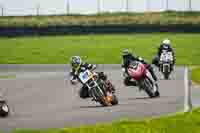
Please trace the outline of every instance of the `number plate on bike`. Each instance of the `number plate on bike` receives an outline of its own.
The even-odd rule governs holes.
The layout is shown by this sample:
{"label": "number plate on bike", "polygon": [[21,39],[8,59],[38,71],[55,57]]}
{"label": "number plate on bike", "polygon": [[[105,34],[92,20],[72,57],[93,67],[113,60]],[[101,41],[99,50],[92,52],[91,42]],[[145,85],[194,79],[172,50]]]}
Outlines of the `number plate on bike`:
{"label": "number plate on bike", "polygon": [[90,71],[89,70],[85,70],[87,71],[82,72],[79,74],[79,78],[81,81],[81,82],[85,84],[90,78],[91,80],[92,75]]}
{"label": "number plate on bike", "polygon": [[167,61],[172,61],[173,59],[172,52],[165,52],[161,54],[160,61],[169,62]]}

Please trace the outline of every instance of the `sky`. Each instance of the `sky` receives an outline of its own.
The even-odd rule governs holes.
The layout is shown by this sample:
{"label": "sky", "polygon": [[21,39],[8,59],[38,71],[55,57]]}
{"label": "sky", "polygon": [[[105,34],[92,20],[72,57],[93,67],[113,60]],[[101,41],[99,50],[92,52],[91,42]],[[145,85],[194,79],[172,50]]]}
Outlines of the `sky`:
{"label": "sky", "polygon": [[[7,16],[14,15],[36,15],[37,13],[37,9],[39,9],[39,14],[43,15],[54,14],[63,14],[67,13],[67,3],[69,2],[69,8],[70,13],[77,13],[84,14],[97,13],[98,9],[98,0],[0,0],[0,7],[4,7],[3,8],[3,14]],[[103,0],[99,0],[100,2],[99,8],[101,12],[113,12],[120,11],[122,12],[127,10],[127,1],[128,1],[129,4],[128,9],[129,11],[138,12],[143,12],[148,10],[153,11],[161,11],[165,9],[166,9],[166,0]],[[168,8],[174,10],[184,10],[188,9],[188,1],[190,0],[167,0],[169,1]],[[200,12],[200,0],[192,0],[192,9],[195,10],[199,10]],[[1,12],[2,10],[0,10],[0,14]]]}

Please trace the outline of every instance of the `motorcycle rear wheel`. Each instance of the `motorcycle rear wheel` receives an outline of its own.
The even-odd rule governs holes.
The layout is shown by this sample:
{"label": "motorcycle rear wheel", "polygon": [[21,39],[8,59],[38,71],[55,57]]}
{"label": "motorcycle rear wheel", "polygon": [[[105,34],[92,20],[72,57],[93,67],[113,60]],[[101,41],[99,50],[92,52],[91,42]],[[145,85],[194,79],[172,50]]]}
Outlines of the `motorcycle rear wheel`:
{"label": "motorcycle rear wheel", "polygon": [[6,102],[3,101],[2,103],[0,100],[0,117],[5,117],[9,115],[9,107]]}
{"label": "motorcycle rear wheel", "polygon": [[113,94],[111,104],[113,105],[117,105],[119,102],[117,96]]}

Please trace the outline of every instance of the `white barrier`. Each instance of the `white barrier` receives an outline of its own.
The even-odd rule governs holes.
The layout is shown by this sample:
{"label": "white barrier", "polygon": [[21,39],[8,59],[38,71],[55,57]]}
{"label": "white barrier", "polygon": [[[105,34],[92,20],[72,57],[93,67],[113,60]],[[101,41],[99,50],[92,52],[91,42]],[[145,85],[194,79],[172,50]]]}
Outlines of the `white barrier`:
{"label": "white barrier", "polygon": [[191,94],[191,84],[190,73],[188,67],[185,67],[184,74],[184,86],[185,90],[184,103],[184,112],[190,112],[192,109]]}

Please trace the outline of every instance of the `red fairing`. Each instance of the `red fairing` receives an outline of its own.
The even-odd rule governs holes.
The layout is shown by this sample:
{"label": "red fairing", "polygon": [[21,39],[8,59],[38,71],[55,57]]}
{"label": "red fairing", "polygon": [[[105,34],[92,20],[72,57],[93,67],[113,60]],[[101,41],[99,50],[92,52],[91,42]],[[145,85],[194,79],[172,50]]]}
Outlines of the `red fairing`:
{"label": "red fairing", "polygon": [[146,72],[146,68],[144,64],[140,63],[139,63],[136,69],[130,68],[128,68],[128,73],[133,79],[138,80],[142,78],[144,75],[145,77]]}

